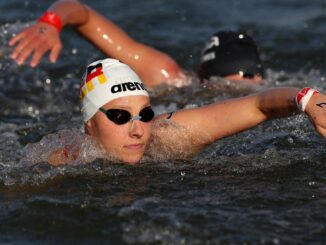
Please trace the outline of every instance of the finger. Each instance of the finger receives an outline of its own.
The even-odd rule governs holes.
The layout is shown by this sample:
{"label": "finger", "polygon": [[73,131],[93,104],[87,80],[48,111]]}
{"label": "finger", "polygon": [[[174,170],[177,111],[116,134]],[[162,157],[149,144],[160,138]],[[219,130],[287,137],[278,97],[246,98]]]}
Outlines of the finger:
{"label": "finger", "polygon": [[36,48],[35,48],[34,44],[30,44],[26,46],[25,47],[19,54],[16,59],[16,60],[19,65],[23,64],[26,60],[31,54],[33,51],[34,53]]}
{"label": "finger", "polygon": [[42,46],[41,46],[37,49],[35,50],[31,61],[30,64],[31,67],[36,67],[40,62],[45,53],[49,50],[49,47],[45,45],[44,45]]}
{"label": "finger", "polygon": [[8,44],[10,45],[8,46],[13,46],[19,41],[20,41],[22,38],[23,40],[26,35],[25,32],[27,31],[22,31],[24,32],[21,32],[17,35],[10,39]]}
{"label": "finger", "polygon": [[21,41],[16,47],[13,51],[11,55],[11,58],[17,61],[17,59],[19,55],[22,51],[23,50],[29,45],[35,41],[34,38],[29,37],[25,39],[22,39]]}
{"label": "finger", "polygon": [[55,60],[57,60],[60,53],[62,49],[62,45],[60,41],[59,43],[56,44],[52,49],[50,53],[50,57],[49,55],[50,61],[53,63],[57,61]]}
{"label": "finger", "polygon": [[33,38],[26,42],[22,43],[22,45],[18,45],[20,46],[14,51],[18,53],[17,54],[15,58],[16,62],[20,65],[24,63],[25,61],[29,56],[37,47],[38,49],[37,38]]}

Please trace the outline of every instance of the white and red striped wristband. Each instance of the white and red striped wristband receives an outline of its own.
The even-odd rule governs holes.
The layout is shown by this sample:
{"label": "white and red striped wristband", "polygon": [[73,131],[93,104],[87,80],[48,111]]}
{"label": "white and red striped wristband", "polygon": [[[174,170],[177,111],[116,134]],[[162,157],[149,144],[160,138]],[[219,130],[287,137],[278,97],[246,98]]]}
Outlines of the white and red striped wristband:
{"label": "white and red striped wristband", "polygon": [[300,110],[304,112],[308,103],[312,96],[319,93],[318,91],[308,87],[304,87],[296,96],[296,102],[297,106]]}

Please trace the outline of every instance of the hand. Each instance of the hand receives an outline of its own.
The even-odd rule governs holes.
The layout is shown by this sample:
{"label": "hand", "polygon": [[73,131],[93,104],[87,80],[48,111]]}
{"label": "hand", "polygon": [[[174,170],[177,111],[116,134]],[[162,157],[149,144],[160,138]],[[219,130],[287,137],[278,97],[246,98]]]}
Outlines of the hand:
{"label": "hand", "polygon": [[326,138],[326,95],[319,93],[320,94],[313,95],[308,103],[308,104],[305,111],[307,115],[308,115],[316,130],[319,133],[325,138]]}
{"label": "hand", "polygon": [[11,57],[20,65],[24,63],[29,56],[33,56],[30,63],[31,67],[34,67],[38,65],[41,59],[46,52],[50,51],[49,59],[53,64],[57,59],[62,48],[62,44],[60,39],[60,35],[57,29],[53,26],[49,24],[42,22],[37,22],[37,23],[25,29],[18,34],[9,41],[9,46],[16,46],[12,52]]}

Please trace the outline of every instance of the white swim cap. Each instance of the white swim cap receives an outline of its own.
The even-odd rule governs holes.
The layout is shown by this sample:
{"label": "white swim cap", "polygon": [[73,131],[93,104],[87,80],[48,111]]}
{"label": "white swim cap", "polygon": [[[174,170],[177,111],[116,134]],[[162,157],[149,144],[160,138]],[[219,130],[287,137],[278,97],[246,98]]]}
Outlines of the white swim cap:
{"label": "white swim cap", "polygon": [[149,96],[147,91],[144,85],[136,73],[128,66],[122,63],[117,60],[108,58],[103,60],[96,61],[90,64],[87,68],[86,74],[80,87],[80,97],[82,106],[83,120],[85,122],[92,118],[101,106],[117,98],[133,95],[140,95]]}

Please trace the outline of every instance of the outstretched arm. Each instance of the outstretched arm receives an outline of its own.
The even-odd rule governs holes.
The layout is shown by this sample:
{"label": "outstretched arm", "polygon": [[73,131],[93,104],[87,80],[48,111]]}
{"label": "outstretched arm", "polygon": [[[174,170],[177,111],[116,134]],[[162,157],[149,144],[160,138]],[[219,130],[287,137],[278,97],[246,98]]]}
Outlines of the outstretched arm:
{"label": "outstretched arm", "polygon": [[[142,79],[148,87],[152,87],[164,82],[179,86],[185,84],[185,78],[178,64],[168,55],[148,46],[134,40],[120,28],[108,19],[89,7],[77,1],[71,0],[63,0],[55,3],[48,9],[57,15],[61,20],[63,26],[68,25],[75,26],[77,31],[99,48],[108,56],[119,60],[129,65]],[[10,40],[9,45],[15,47],[12,53],[12,58],[20,64],[24,63],[29,56],[33,56],[30,65],[33,67],[39,64],[42,57],[46,52],[50,51],[50,60],[54,63],[57,59],[62,47],[59,31],[52,25],[42,22],[39,22],[29,27]]]}
{"label": "outstretched arm", "polygon": [[[209,144],[217,139],[235,134],[253,127],[267,120],[274,118],[290,116],[299,113],[297,107],[295,98],[299,90],[295,88],[278,88],[272,89],[252,95],[240,98],[228,100],[208,105],[203,107],[178,111],[173,114],[172,120],[188,129],[189,131],[197,135],[202,135],[202,145],[198,146],[199,151],[205,144]],[[326,138],[326,96],[322,94],[317,94],[312,97],[307,106],[305,111],[318,131],[322,136]],[[325,101],[325,105],[321,104]],[[322,107],[318,106],[320,103]]]}

